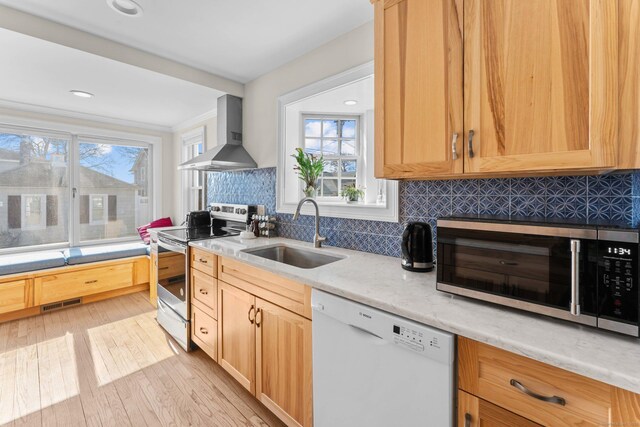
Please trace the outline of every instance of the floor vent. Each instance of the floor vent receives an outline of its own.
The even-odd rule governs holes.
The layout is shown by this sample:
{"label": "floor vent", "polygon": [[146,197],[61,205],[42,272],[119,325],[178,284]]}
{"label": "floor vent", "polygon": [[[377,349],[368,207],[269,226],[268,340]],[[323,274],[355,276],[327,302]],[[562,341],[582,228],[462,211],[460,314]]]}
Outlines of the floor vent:
{"label": "floor vent", "polygon": [[57,310],[71,306],[81,304],[82,300],[79,298],[75,299],[73,299],[65,301],[53,303],[46,305],[41,306],[41,313],[49,312],[52,311]]}

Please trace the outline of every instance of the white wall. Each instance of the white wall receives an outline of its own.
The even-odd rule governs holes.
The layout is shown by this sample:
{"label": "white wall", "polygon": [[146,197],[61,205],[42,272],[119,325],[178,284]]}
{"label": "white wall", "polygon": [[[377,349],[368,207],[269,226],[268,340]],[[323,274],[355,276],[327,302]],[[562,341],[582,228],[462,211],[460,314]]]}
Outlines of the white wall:
{"label": "white wall", "polygon": [[245,84],[243,111],[243,137],[245,147],[261,168],[277,166],[277,100],[279,96],[306,85],[347,70],[359,65],[373,60],[374,45],[373,32],[373,21],[360,27],[331,41],[269,73]]}
{"label": "white wall", "polygon": [[173,135],[169,132],[165,132],[90,120],[67,117],[50,114],[31,112],[0,107],[0,115],[20,119],[49,122],[102,129],[109,131],[114,131],[153,136],[161,139],[162,149],[162,169],[161,184],[158,190],[161,195],[162,203],[156,216],[158,217],[171,216],[175,223],[176,219],[174,216],[175,195],[173,183],[175,180],[175,168],[173,156]]}

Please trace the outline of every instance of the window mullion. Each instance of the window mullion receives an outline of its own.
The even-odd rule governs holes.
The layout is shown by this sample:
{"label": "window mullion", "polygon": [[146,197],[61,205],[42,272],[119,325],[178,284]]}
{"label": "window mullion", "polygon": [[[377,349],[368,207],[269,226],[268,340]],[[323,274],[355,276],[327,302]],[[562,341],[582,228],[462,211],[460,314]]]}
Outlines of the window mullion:
{"label": "window mullion", "polygon": [[70,246],[77,246],[79,243],[79,194],[78,190],[79,182],[79,143],[77,135],[72,135],[69,150],[69,157],[67,161],[68,165],[68,172],[69,186],[68,186],[70,205],[68,222],[69,222],[68,231],[69,229],[69,242]]}

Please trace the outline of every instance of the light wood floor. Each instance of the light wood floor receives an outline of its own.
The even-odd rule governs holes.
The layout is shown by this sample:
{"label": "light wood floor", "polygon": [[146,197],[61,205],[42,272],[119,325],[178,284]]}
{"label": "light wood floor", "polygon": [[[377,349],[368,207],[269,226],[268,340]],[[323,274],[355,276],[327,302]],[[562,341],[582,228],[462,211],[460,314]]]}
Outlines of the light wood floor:
{"label": "light wood floor", "polygon": [[137,293],[105,301],[89,304],[21,320],[0,324],[0,425],[57,426],[182,426],[195,425],[218,426],[284,426],[275,417],[200,350],[186,353],[169,340],[155,321],[155,311],[148,301],[148,294]]}

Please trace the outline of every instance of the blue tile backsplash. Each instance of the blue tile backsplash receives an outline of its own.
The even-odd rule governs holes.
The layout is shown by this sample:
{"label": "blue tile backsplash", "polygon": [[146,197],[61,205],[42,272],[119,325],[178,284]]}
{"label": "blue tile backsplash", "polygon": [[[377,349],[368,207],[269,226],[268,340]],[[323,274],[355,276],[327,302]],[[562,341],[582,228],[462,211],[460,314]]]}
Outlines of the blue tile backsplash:
{"label": "blue tile backsplash", "polygon": [[[428,222],[436,235],[435,222],[438,217],[463,214],[473,214],[550,217],[589,220],[611,220],[623,222],[631,226],[637,226],[640,221],[640,172],[597,176],[577,176],[425,181],[409,181],[400,183],[400,223],[322,217],[320,234],[326,236],[328,245],[393,256],[400,257],[400,241],[404,223],[411,221]],[[208,202],[251,203],[265,205],[270,214],[275,214],[276,168],[265,168],[247,171],[210,173],[208,177]],[[300,240],[311,241],[313,234],[313,217],[303,216],[297,221],[293,221],[290,214],[277,214],[279,236]]]}

